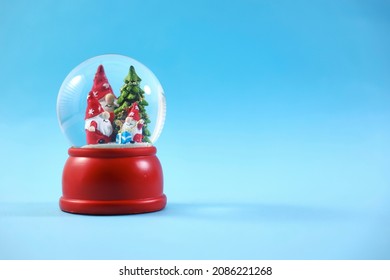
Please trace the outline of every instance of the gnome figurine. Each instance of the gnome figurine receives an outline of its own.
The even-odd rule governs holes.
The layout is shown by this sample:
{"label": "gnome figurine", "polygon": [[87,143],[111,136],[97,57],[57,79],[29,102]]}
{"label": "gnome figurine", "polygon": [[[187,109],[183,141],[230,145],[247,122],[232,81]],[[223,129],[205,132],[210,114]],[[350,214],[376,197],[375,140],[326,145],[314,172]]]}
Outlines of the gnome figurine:
{"label": "gnome figurine", "polygon": [[110,122],[112,123],[115,117],[114,113],[114,109],[118,106],[116,102],[117,98],[115,96],[106,76],[103,65],[99,65],[96,72],[94,79],[92,88],[90,92],[99,102],[102,106],[105,111],[109,112],[110,116]]}
{"label": "gnome figurine", "polygon": [[137,102],[136,102],[131,105],[127,118],[125,120],[121,129],[122,132],[127,131],[131,133],[132,137],[132,143],[136,142],[138,143],[142,142],[143,137],[142,134],[142,129],[144,124],[144,120],[140,118],[139,107]]}
{"label": "gnome figurine", "polygon": [[102,106],[94,95],[90,93],[87,98],[87,105],[85,119],[85,128],[86,134],[87,144],[99,144],[111,142],[111,137],[113,132],[113,128],[111,123],[109,119],[110,117],[110,113],[104,110]]}

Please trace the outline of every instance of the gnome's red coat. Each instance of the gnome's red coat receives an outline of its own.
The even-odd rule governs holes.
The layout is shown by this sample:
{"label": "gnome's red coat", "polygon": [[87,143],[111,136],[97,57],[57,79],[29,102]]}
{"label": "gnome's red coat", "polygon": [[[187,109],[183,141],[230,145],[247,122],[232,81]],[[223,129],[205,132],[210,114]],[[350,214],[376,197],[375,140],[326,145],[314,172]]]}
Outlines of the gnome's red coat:
{"label": "gnome's red coat", "polygon": [[134,134],[133,139],[134,142],[138,142],[138,143],[142,142],[143,137],[142,134],[142,130],[143,124],[139,123],[138,122],[137,127],[136,131],[138,131]]}
{"label": "gnome's red coat", "polygon": [[95,131],[90,131],[87,129],[85,129],[86,133],[86,136],[87,144],[97,144],[108,143],[112,141],[111,136],[107,136],[103,134],[99,131],[97,129],[97,123],[94,121],[92,121],[89,125],[95,127]]}
{"label": "gnome's red coat", "polygon": [[110,115],[109,120],[111,123],[112,125],[114,122],[115,116],[114,112],[109,112]]}

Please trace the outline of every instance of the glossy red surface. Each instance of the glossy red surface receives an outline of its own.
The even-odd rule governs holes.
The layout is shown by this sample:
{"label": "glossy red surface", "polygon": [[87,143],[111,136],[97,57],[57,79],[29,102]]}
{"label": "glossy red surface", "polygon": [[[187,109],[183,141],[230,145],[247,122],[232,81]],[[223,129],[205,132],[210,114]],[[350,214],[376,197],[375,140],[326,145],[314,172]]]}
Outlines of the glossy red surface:
{"label": "glossy red surface", "polygon": [[163,193],[163,174],[160,162],[156,156],[156,147],[124,148],[72,148],[68,150],[69,156],[64,168],[62,181],[63,195],[60,199],[60,208],[64,211],[72,213],[99,215],[131,214],[157,211],[163,209],[166,204],[166,197]]}

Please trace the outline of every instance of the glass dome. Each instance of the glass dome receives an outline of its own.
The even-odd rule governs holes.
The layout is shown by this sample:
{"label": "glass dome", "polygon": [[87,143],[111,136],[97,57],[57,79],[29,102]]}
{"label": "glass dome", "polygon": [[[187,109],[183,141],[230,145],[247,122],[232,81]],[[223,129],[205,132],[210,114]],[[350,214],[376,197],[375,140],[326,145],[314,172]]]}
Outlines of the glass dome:
{"label": "glass dome", "polygon": [[[108,54],[94,57],[83,62],[71,71],[63,82],[59,91],[57,102],[57,114],[61,129],[74,147],[126,147],[149,146],[156,142],[162,131],[165,119],[166,109],[166,103],[163,88],[154,74],[145,66],[139,62],[129,57],[115,54]],[[98,120],[106,123],[111,122],[112,128],[104,130]],[[107,136],[96,137],[101,132]],[[108,112],[103,114],[104,110]],[[127,141],[121,140],[126,138]]]}

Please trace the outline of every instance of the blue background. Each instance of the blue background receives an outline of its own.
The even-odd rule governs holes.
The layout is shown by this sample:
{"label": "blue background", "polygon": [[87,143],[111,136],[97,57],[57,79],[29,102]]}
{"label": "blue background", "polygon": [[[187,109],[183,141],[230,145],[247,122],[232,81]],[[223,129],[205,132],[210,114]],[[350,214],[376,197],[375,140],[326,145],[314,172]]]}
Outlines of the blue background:
{"label": "blue background", "polygon": [[[0,18],[1,151],[0,162],[0,259],[390,259],[390,5],[388,1],[269,1],[12,1],[1,1]],[[61,195],[61,176],[69,145],[58,124],[55,110],[58,91],[66,75],[85,59],[105,53],[117,53],[133,57],[150,68],[162,83],[167,97],[167,118],[163,133],[156,144],[163,167],[168,205],[164,211],[139,215],[104,217],[73,215],[60,212],[57,201]]]}

